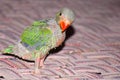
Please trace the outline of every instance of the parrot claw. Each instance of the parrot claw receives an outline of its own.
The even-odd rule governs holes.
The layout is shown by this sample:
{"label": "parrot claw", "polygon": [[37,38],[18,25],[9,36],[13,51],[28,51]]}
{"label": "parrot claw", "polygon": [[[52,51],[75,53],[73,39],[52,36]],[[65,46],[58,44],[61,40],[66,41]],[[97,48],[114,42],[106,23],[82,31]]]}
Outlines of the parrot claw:
{"label": "parrot claw", "polygon": [[33,74],[40,74],[40,69],[35,69],[35,71],[33,71]]}
{"label": "parrot claw", "polygon": [[40,70],[38,69],[34,70],[31,70],[22,72],[22,74],[28,74],[35,75],[39,75],[40,74]]}

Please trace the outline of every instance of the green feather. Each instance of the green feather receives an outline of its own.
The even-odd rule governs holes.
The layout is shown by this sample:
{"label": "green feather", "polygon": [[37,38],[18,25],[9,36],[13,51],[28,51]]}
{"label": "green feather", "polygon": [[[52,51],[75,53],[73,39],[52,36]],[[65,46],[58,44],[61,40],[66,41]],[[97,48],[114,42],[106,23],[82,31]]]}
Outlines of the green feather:
{"label": "green feather", "polygon": [[46,22],[44,21],[37,21],[33,22],[32,26],[36,27],[41,26],[47,26]]}
{"label": "green feather", "polygon": [[[25,29],[21,36],[21,38],[22,42],[23,42],[31,46],[33,46],[39,42],[40,45],[43,45],[48,44],[50,37],[51,39],[52,34],[51,30],[47,28],[48,27],[44,25],[46,24],[42,22],[38,23],[40,22],[36,22],[35,21],[34,26],[29,27]],[[35,48],[38,49],[39,49],[39,47]],[[41,23],[43,24],[40,24]],[[44,27],[41,27],[42,26]]]}
{"label": "green feather", "polygon": [[12,53],[13,51],[14,46],[10,46],[3,51],[5,53]]}

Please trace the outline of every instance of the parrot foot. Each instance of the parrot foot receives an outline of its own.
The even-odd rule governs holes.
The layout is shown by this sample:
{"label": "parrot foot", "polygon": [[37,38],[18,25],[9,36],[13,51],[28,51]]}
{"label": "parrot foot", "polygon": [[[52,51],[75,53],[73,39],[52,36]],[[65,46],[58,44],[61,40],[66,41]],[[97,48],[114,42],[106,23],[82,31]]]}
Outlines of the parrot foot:
{"label": "parrot foot", "polygon": [[40,74],[40,69],[35,69],[35,71],[33,71],[33,74]]}
{"label": "parrot foot", "polygon": [[24,74],[28,74],[35,75],[39,75],[40,73],[40,69],[35,69],[37,70],[25,71],[21,73]]}

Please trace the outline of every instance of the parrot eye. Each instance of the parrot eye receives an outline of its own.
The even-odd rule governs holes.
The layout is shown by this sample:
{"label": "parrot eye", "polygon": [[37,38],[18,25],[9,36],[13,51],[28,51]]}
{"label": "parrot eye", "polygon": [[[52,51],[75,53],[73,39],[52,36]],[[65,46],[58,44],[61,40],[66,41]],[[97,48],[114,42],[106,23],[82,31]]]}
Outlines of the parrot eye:
{"label": "parrot eye", "polygon": [[61,16],[62,14],[60,11],[59,15]]}

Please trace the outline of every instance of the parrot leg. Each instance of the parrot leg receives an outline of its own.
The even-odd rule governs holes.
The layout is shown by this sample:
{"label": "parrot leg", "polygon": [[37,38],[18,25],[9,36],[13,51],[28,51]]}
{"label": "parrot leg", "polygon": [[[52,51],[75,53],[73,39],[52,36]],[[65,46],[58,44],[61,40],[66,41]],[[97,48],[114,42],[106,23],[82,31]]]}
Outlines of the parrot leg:
{"label": "parrot leg", "polygon": [[39,72],[39,68],[43,68],[44,65],[44,61],[45,57],[42,57],[42,59],[40,53],[38,53],[36,54],[35,65],[35,74],[41,73]]}
{"label": "parrot leg", "polygon": [[39,74],[40,73],[39,70],[40,60],[40,56],[36,58],[35,63],[35,74]]}
{"label": "parrot leg", "polygon": [[45,57],[43,57],[42,59],[41,57],[40,63],[40,67],[43,68],[44,67],[44,63]]}

